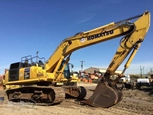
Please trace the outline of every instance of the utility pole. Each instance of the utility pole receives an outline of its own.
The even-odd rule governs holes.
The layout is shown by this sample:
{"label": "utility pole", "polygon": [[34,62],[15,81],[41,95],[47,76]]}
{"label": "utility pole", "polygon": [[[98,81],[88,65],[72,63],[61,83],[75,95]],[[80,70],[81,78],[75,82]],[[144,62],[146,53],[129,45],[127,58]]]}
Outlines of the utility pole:
{"label": "utility pole", "polygon": [[153,68],[150,68],[150,72],[152,75],[152,70]]}
{"label": "utility pole", "polygon": [[144,66],[143,68],[143,75],[145,75]]}
{"label": "utility pole", "polygon": [[84,61],[80,61],[81,63],[81,71],[83,71],[83,65]]}
{"label": "utility pole", "polygon": [[140,75],[142,79],[142,69],[140,65]]}

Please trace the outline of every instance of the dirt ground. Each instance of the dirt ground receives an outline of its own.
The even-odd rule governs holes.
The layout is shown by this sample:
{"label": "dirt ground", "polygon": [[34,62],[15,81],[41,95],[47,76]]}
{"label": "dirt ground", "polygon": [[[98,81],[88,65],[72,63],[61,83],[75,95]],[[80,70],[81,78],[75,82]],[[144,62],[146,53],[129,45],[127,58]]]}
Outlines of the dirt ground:
{"label": "dirt ground", "polygon": [[[132,90],[123,90],[123,94],[124,96],[122,101],[115,105],[109,108],[98,108],[87,106],[79,105],[79,103],[72,99],[67,99],[63,102],[60,104],[52,106],[38,106],[30,104],[26,104],[22,102],[21,103],[17,103],[9,102],[6,100],[2,102],[1,100],[0,103],[0,115],[44,115],[88,115],[88,114],[93,115],[115,115],[113,114],[122,115],[153,115],[153,89],[149,88],[144,88],[141,90],[136,90],[138,89]],[[90,96],[92,93],[91,88],[92,90],[94,89],[96,85],[94,84],[78,84],[87,88],[87,96],[86,98],[90,97]],[[1,90],[1,94],[2,96],[2,92]]]}

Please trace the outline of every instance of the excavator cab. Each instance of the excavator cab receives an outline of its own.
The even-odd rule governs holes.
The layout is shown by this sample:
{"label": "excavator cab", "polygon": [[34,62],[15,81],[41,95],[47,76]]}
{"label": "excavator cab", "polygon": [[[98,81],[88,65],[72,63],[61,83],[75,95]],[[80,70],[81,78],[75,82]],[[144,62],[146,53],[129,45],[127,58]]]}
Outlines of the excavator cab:
{"label": "excavator cab", "polygon": [[[63,72],[64,76],[64,78],[69,79],[71,78],[70,68],[70,64],[68,62],[65,67]],[[66,61],[64,60],[63,60],[58,70],[59,71],[62,69]]]}

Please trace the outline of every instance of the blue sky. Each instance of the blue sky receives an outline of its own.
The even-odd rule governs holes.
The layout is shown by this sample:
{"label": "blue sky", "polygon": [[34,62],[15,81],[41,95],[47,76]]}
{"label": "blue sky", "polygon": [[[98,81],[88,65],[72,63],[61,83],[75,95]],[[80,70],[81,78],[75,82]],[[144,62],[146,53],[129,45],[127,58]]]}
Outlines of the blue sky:
{"label": "blue sky", "polygon": [[[48,59],[52,54],[56,48],[61,42],[62,40],[75,34],[82,31],[87,31],[93,29],[97,27],[102,26],[111,22],[115,22],[137,15],[141,14],[148,9],[153,15],[153,0],[0,0],[0,41],[1,45],[0,52],[0,74],[3,74],[5,68],[9,68],[9,64],[20,61],[22,56],[31,55],[35,56],[37,51],[39,51],[39,56]],[[107,68],[112,59],[116,50],[119,45],[119,38],[109,41],[101,43],[81,49],[76,51],[72,54],[70,62],[74,64],[73,70],[81,70],[81,62],[79,61],[84,61],[84,69],[90,67],[94,67]],[[153,26],[152,28],[153,23],[151,21],[151,26],[146,37],[139,50],[126,73],[140,73],[140,66],[144,68],[145,73],[149,71],[153,66]],[[122,71],[124,64],[118,68]]]}

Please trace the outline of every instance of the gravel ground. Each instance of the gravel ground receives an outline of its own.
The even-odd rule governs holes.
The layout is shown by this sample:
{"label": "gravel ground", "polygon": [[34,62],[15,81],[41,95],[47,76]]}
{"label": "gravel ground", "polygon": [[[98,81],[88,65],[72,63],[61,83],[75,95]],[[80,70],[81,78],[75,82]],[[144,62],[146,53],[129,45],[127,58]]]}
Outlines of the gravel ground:
{"label": "gravel ground", "polygon": [[[79,105],[79,103],[72,99],[66,99],[65,101],[60,104],[52,106],[37,106],[30,104],[26,104],[22,102],[18,103],[8,102],[5,95],[5,100],[4,102],[0,104],[0,115],[43,115],[68,115],[89,115],[87,114],[94,115],[115,115],[113,114],[122,115],[153,115],[153,89],[147,88],[146,89],[140,90],[123,90],[123,94],[124,96],[122,101],[112,107],[108,108],[98,108],[87,106]],[[92,94],[92,90],[94,89],[96,85],[94,84],[85,84],[81,83],[83,84],[78,84],[86,87],[87,91],[87,99]],[[0,96],[2,96],[4,92],[4,91],[1,90],[0,92]]]}

